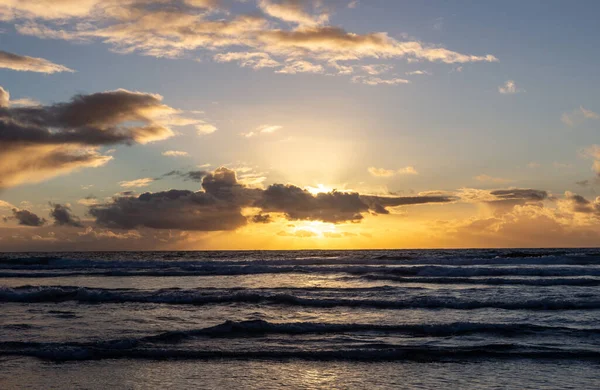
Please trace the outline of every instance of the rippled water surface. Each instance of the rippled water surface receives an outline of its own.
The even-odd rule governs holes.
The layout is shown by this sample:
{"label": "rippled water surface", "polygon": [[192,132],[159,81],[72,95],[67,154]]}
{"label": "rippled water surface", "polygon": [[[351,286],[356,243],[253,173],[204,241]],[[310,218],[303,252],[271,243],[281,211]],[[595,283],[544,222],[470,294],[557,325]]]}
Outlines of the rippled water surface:
{"label": "rippled water surface", "polygon": [[191,252],[0,254],[0,388],[226,388],[532,388],[600,388],[600,249],[562,250],[531,250]]}

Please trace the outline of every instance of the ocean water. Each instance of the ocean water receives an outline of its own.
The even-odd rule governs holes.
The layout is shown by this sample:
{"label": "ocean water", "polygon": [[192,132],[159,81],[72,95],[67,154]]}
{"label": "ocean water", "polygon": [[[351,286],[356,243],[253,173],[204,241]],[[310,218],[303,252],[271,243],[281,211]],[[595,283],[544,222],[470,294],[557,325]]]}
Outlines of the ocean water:
{"label": "ocean water", "polygon": [[169,252],[0,253],[0,388],[62,389],[66,388],[183,389],[193,388],[314,389],[322,388],[359,389],[395,388],[554,389],[600,389],[600,249],[555,249],[551,250],[469,250]]}

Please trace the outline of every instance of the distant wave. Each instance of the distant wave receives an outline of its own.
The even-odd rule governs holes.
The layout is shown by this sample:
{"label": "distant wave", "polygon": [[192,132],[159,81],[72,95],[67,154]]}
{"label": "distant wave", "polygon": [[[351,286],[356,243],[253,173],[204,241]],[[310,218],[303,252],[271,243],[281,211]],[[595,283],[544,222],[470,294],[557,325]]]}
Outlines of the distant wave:
{"label": "distant wave", "polygon": [[[569,277],[557,278],[553,277],[531,278],[512,278],[502,277],[484,278],[454,277],[409,277],[375,274],[366,274],[358,277],[361,279],[377,281],[391,281],[400,283],[415,284],[461,284],[484,285],[518,285],[541,286],[556,286],[560,285],[571,286],[600,286],[600,279],[591,277]],[[345,277],[346,280],[353,280],[357,277]]]}
{"label": "distant wave", "polygon": [[362,265],[343,264],[295,265],[280,265],[263,262],[247,265],[214,262],[208,263],[191,263],[145,262],[91,261],[71,261],[62,260],[51,264],[12,264],[4,265],[4,271],[0,272],[0,277],[36,277],[79,276],[86,275],[123,277],[130,276],[149,276],[153,277],[170,276],[204,276],[303,273],[304,274],[349,274],[353,275],[382,274],[390,276],[435,277],[484,277],[513,276],[552,277],[600,276],[600,265],[539,265],[517,266],[513,265],[501,266],[411,265],[386,265],[376,264]]}
{"label": "distant wave", "polygon": [[[81,270],[86,269],[103,270],[128,270],[175,270],[200,271],[212,268],[241,267],[247,266],[256,267],[296,266],[377,265],[447,265],[451,266],[470,265],[600,265],[600,251],[571,252],[550,250],[542,252],[455,251],[451,252],[429,251],[417,251],[401,254],[379,254],[359,251],[339,252],[328,255],[321,253],[305,254],[301,251],[281,253],[255,253],[251,256],[244,252],[217,252],[209,255],[204,252],[197,253],[194,259],[194,251],[182,256],[172,253],[135,255],[130,253],[129,258],[119,259],[100,253],[90,253],[87,259],[83,253],[78,254],[79,259],[66,256],[46,256],[34,255],[30,256],[0,255],[0,269],[29,270]],[[126,252],[120,256],[127,256]]]}
{"label": "distant wave", "polygon": [[325,308],[334,307],[361,307],[381,309],[408,309],[412,308],[431,309],[446,309],[467,310],[485,308],[493,308],[511,310],[577,310],[600,309],[600,299],[561,299],[543,298],[507,301],[487,299],[477,300],[447,297],[418,297],[395,300],[327,298],[308,298],[290,294],[255,292],[209,293],[196,290],[177,290],[171,289],[154,291],[98,289],[79,287],[21,287],[19,288],[0,288],[0,302],[54,302],[73,301],[81,303],[127,303],[132,302],[166,304],[209,305],[234,303],[245,304],[262,304]]}
{"label": "distant wave", "polygon": [[443,361],[456,361],[474,359],[544,359],[559,360],[572,359],[581,360],[585,359],[596,361],[600,360],[600,352],[586,349],[533,348],[516,344],[493,344],[459,347],[444,347],[428,346],[406,347],[382,343],[355,348],[346,348],[307,350],[287,348],[283,349],[238,350],[216,349],[211,350],[203,347],[197,349],[187,348],[137,346],[138,340],[123,340],[111,343],[25,343],[14,342],[0,343],[0,356],[27,356],[54,361],[71,361],[113,359],[145,359],[149,360],[178,359],[210,360],[219,359],[279,359],[331,360],[374,361],[416,361],[420,362]]}

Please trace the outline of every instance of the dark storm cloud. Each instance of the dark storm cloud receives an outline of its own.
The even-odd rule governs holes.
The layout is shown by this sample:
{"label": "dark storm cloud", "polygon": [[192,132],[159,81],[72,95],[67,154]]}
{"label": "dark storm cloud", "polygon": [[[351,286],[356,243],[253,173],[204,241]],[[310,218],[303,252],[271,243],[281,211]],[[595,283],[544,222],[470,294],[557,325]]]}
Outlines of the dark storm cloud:
{"label": "dark storm cloud", "polygon": [[23,209],[19,210],[20,209],[12,209],[13,216],[4,218],[5,221],[10,220],[16,220],[19,225],[28,226],[43,226],[46,222],[46,220],[27,210]]}
{"label": "dark storm cloud", "polygon": [[250,218],[253,223],[267,223],[272,220],[268,212],[284,214],[288,220],[314,220],[333,223],[358,222],[364,218],[362,214],[370,211],[383,214],[388,213],[386,207],[430,203],[450,202],[455,198],[440,196],[405,197],[390,197],[362,196],[357,193],[333,192],[313,194],[306,190],[292,185],[274,184],[265,189],[249,188],[239,183],[233,170],[221,167],[211,173],[205,173],[202,182],[202,191],[173,190],[154,193],[145,193],[135,197],[115,197],[111,203],[91,206],[90,213],[98,224],[111,228],[132,229],[138,227],[146,227],[158,229],[177,229],[202,231],[233,230],[246,224],[248,219],[242,215],[242,208],[248,207],[259,208],[262,212]]}
{"label": "dark storm cloud", "polygon": [[73,215],[69,206],[60,204],[55,204],[51,203],[52,210],[50,211],[50,215],[54,220],[54,224],[58,226],[62,226],[83,227],[81,223],[79,218]]}

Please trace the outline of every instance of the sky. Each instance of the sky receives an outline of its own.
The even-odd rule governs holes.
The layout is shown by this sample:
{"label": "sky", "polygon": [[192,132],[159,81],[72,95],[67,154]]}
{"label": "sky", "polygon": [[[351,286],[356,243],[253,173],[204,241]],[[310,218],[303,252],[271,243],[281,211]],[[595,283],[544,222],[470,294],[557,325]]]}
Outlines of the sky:
{"label": "sky", "polygon": [[0,251],[365,248],[575,247],[600,245],[600,197],[596,197],[600,174],[600,89],[597,82],[600,3],[593,1],[503,1],[281,0],[0,0]]}

